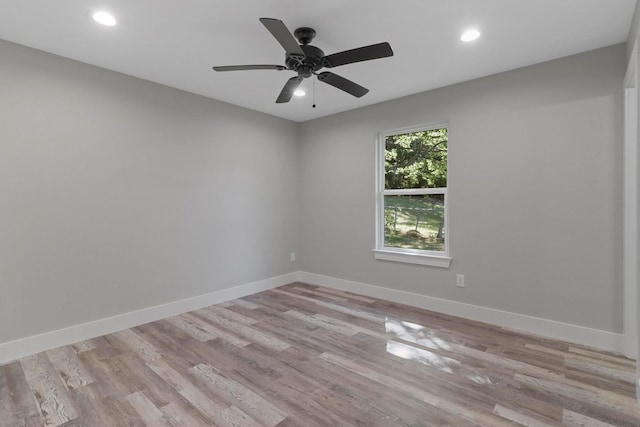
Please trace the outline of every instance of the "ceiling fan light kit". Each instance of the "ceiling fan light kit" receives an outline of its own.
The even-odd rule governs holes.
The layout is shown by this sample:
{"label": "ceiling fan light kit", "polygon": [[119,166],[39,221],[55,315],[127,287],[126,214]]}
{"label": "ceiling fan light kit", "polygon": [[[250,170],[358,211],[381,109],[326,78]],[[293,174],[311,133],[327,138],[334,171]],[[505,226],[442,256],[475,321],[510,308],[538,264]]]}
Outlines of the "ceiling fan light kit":
{"label": "ceiling fan light kit", "polygon": [[385,42],[340,52],[326,56],[321,49],[310,44],[316,34],[315,29],[308,27],[297,28],[292,35],[284,23],[280,20],[272,18],[260,18],[260,21],[281,45],[285,51],[285,66],[279,65],[248,65],[216,66],[212,68],[216,71],[265,70],[289,70],[297,73],[298,75],[289,79],[277,98],[276,103],[288,103],[304,79],[314,76],[320,81],[344,91],[356,97],[363,97],[369,90],[343,77],[329,71],[319,72],[322,68],[330,68],[353,63],[394,56],[390,44]]}

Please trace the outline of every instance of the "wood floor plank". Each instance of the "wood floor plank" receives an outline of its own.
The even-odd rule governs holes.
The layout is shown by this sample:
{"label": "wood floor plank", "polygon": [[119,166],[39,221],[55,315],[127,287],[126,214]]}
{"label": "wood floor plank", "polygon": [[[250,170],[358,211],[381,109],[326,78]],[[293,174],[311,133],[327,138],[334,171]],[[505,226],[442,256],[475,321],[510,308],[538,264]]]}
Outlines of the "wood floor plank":
{"label": "wood floor plank", "polygon": [[246,299],[241,298],[232,301],[233,304],[247,309],[252,310],[259,308],[260,306],[251,302],[246,300]]}
{"label": "wood floor plank", "polygon": [[547,423],[543,421],[538,420],[520,412],[511,409],[498,404],[496,404],[494,409],[494,413],[506,419],[525,426],[532,427],[552,427],[552,425]]}
{"label": "wood floor plank", "polygon": [[489,426],[496,425],[509,425],[509,424],[487,414],[473,411],[470,407],[462,405],[433,394],[423,389],[408,385],[399,381],[392,377],[364,367],[351,360],[329,353],[324,353],[319,357],[325,360],[347,370],[366,377],[388,387],[392,387],[398,392],[408,394],[417,399],[427,404],[447,411],[465,420]]}
{"label": "wood floor plank", "polygon": [[636,381],[634,374],[628,371],[612,368],[601,363],[586,361],[574,358],[568,358],[565,361],[565,366],[595,375],[602,376],[615,380],[621,381],[634,386]]}
{"label": "wood floor plank", "polygon": [[325,293],[312,289],[305,288],[300,286],[289,288],[293,291],[300,292],[311,297],[322,298],[325,300],[335,301],[342,302],[347,302],[350,300],[344,297],[329,293]]}
{"label": "wood floor plank", "polygon": [[209,322],[203,317],[196,314],[187,313],[183,316],[188,316],[189,320],[195,324],[200,328],[209,332],[213,335],[222,339],[238,347],[243,347],[250,344],[252,342],[224,329],[215,326],[210,322]]}
{"label": "wood floor plank", "polygon": [[603,422],[581,414],[573,412],[568,410],[563,410],[563,425],[570,427],[613,427],[613,425],[608,423]]}
{"label": "wood floor plank", "polygon": [[[237,375],[233,378],[247,388],[278,403],[278,407],[290,415],[278,425],[329,426],[340,425],[341,421],[338,415],[327,411],[313,398],[313,393],[331,382],[330,377],[324,375],[320,378],[307,366],[298,365],[303,359],[295,356],[285,361],[280,360],[283,356],[282,352],[256,347],[249,346],[239,351],[229,346],[224,350],[231,352],[220,357],[239,359],[241,367],[231,370],[225,369],[225,371],[232,372]],[[288,349],[283,351],[288,355],[292,349]],[[249,354],[243,354],[250,350]]]}
{"label": "wood floor plank", "polygon": [[501,327],[315,285],[293,283],[289,285],[49,351],[0,366],[0,426],[128,427],[133,426],[272,426],[331,427],[427,426],[486,427],[508,425],[551,426],[640,426],[640,408],[635,399],[635,362],[618,355]]}
{"label": "wood floor plank", "polygon": [[76,353],[70,346],[53,349],[48,351],[45,353],[67,387],[72,389],[88,385],[94,381],[81,360],[77,357]]}
{"label": "wood floor plank", "polygon": [[93,340],[86,340],[73,344],[70,346],[76,354],[83,353],[81,352],[89,351],[96,348],[97,346]]}
{"label": "wood floor plank", "polygon": [[31,389],[38,403],[38,405],[43,417],[45,426],[59,426],[78,417],[75,407],[63,384],[44,353],[40,353],[20,360],[20,363],[25,374],[25,378]]}
{"label": "wood floor plank", "polygon": [[381,425],[381,424],[396,425],[401,424],[399,419],[385,412],[364,403],[354,398],[345,388],[335,385],[330,388],[321,389],[313,393],[312,396],[322,408],[339,416],[345,424],[356,426]]}
{"label": "wood floor plank", "polygon": [[585,356],[590,358],[596,361],[607,361],[619,364],[631,369],[635,369],[635,365],[634,361],[625,358],[620,355],[614,355],[585,348],[574,346],[569,346],[568,352],[571,354],[577,354]]}
{"label": "wood floor plank", "polygon": [[125,398],[138,414],[145,424],[155,426],[166,426],[171,425],[166,422],[164,414],[146,397],[142,391],[138,391],[125,397]]}
{"label": "wood floor plank", "polygon": [[[104,400],[117,399],[138,390],[133,390],[121,383],[113,373],[110,363],[111,358],[116,357],[117,353],[112,353],[113,349],[108,344],[108,340],[104,339],[101,344],[97,349],[79,354],[80,359],[83,361],[88,371],[94,379],[94,383],[75,390],[82,390],[89,388],[97,393],[97,399]],[[107,353],[111,357],[104,357]],[[92,387],[95,383],[99,386]],[[104,346],[108,346],[106,350]]]}
{"label": "wood floor plank", "polygon": [[540,379],[521,374],[516,374],[515,379],[520,382],[535,386],[540,389],[551,391],[560,395],[571,396],[578,396],[580,400],[602,405],[617,411],[634,413],[640,417],[640,408],[636,400],[630,397],[622,396],[615,393],[599,389],[595,387],[583,384],[570,380],[564,379],[560,381],[555,381],[547,379]]}
{"label": "wood floor plank", "polygon": [[40,412],[35,398],[30,389],[20,363],[16,361],[0,367],[0,422],[5,422],[10,426],[40,426]]}
{"label": "wood floor plank", "polygon": [[275,289],[270,292],[293,297],[324,307],[331,309],[338,312],[349,314],[355,317],[361,317],[361,318],[382,324],[386,320],[386,316],[379,315],[366,310],[355,307],[348,307],[335,303],[327,302],[312,298],[292,292],[278,289]]}
{"label": "wood floor plank", "polygon": [[5,369],[8,370],[9,364],[4,367],[0,367],[0,413],[6,414],[7,420],[6,419],[7,424],[11,423],[16,424],[19,422],[18,419],[17,411],[14,407],[14,403],[12,397],[11,391],[9,389],[9,385],[8,376],[5,371]]}
{"label": "wood floor plank", "polygon": [[212,425],[202,414],[189,405],[184,401],[178,400],[161,407],[160,409],[164,416],[165,422],[172,427],[204,427]]}
{"label": "wood floor plank", "polygon": [[76,389],[72,389],[70,393],[78,410],[82,415],[79,420],[80,425],[96,427],[100,427],[129,426],[128,415],[120,413],[115,407],[108,403],[113,400],[103,398],[103,389],[99,382],[95,382],[83,387]]}
{"label": "wood floor plank", "polygon": [[600,414],[601,419],[614,420],[614,424],[625,425],[639,425],[640,415],[640,410],[633,398],[614,394],[604,391],[589,389],[560,382],[535,378],[520,374],[516,374],[515,379],[524,385],[550,395],[559,400],[565,405],[565,409],[573,411],[579,410],[583,415]]}
{"label": "wood floor plank", "polygon": [[299,321],[306,322],[313,325],[331,330],[338,333],[349,336],[355,335],[358,331],[353,326],[342,324],[338,321],[326,317],[322,318],[318,315],[311,315],[313,316],[306,315],[294,310],[290,310],[284,313],[284,314]]}
{"label": "wood floor plank", "polygon": [[149,363],[149,367],[160,376],[166,380],[170,385],[203,415],[213,422],[220,421],[218,417],[228,406],[224,406],[212,400],[190,381],[162,360]]}
{"label": "wood floor plank", "polygon": [[424,336],[423,334],[403,331],[396,333],[396,338],[402,342],[417,344],[433,350],[444,350],[470,357],[480,361],[494,365],[502,369],[508,369],[515,372],[519,372],[536,377],[556,379],[564,375],[552,370],[494,354],[492,354],[469,347],[445,341],[437,337],[437,334],[432,336]]}
{"label": "wood floor plank", "polygon": [[200,316],[203,317],[231,333],[234,333],[250,341],[261,345],[268,348],[279,350],[283,350],[289,348],[290,344],[271,336],[265,334],[255,329],[243,324],[237,323],[217,315],[206,310],[197,310],[195,313]]}
{"label": "wood floor plank", "polygon": [[201,379],[206,381],[214,388],[216,393],[220,393],[232,400],[233,406],[237,407],[242,411],[258,420],[267,426],[271,427],[276,425],[286,418],[287,414],[259,395],[255,393],[236,381],[222,374],[208,364],[200,364],[190,370],[191,374]]}
{"label": "wood floor plank", "polygon": [[[378,382],[364,376],[356,375],[349,375],[339,366],[325,362],[319,358],[300,364],[300,370],[318,379],[325,379],[328,390],[332,396],[342,396],[343,401],[356,401],[357,406],[363,405],[363,408],[368,408],[374,418],[367,417],[369,424],[362,425],[404,425],[409,426],[422,425],[427,422],[432,425],[453,425],[457,426],[478,425],[464,420],[433,406],[426,405],[418,399],[414,398],[391,387],[381,386]],[[350,423],[360,426],[361,418],[349,417]],[[387,424],[387,420],[396,420],[398,421]]]}
{"label": "wood floor plank", "polygon": [[197,340],[202,342],[211,340],[216,338],[216,335],[209,329],[205,327],[203,328],[200,322],[194,319],[186,314],[176,316],[166,319],[166,321],[183,330]]}
{"label": "wood floor plank", "polygon": [[256,323],[258,321],[250,317],[245,316],[235,312],[222,307],[215,306],[211,306],[204,309],[219,316],[227,320],[250,326]]}
{"label": "wood floor plank", "polygon": [[[602,373],[606,376],[617,379],[622,381],[629,382],[634,376],[635,365],[629,365],[625,359],[621,358],[605,359],[607,358],[595,358],[566,350],[560,350],[537,344],[527,343],[523,346],[526,349],[552,354],[561,359],[566,366],[575,367],[581,367],[589,372]],[[632,384],[635,381],[631,380]]]}
{"label": "wood floor plank", "polygon": [[134,407],[124,398],[119,398],[109,402],[110,409],[113,413],[118,414],[118,418],[120,425],[125,426],[143,427],[148,425],[139,415],[136,411]]}
{"label": "wood floor plank", "polygon": [[130,329],[129,329],[111,334],[111,337],[120,340],[132,351],[139,355],[143,360],[152,362],[162,357],[162,354],[160,350],[151,345],[143,339],[134,331]]}
{"label": "wood floor plank", "polygon": [[129,389],[134,391],[144,391],[149,399],[158,407],[163,406],[175,400],[178,396],[175,390],[160,376],[151,370],[148,363],[132,355],[124,354],[115,357],[110,360],[110,366],[115,375],[120,379],[125,379]]}
{"label": "wood floor plank", "polygon": [[371,303],[375,301],[375,299],[343,291],[331,288],[325,287],[315,286],[311,286],[303,284],[298,284],[294,287],[299,287],[312,288],[315,292],[319,292],[323,294],[330,294],[339,296],[353,302],[355,301],[360,302],[367,303]]}

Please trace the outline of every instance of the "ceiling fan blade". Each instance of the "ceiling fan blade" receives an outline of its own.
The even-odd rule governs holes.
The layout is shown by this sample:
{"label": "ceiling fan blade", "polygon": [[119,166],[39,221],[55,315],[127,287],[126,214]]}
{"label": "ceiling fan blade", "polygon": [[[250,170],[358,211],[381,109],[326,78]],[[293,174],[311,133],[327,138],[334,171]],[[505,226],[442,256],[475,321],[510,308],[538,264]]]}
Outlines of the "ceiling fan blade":
{"label": "ceiling fan blade", "polygon": [[329,68],[347,64],[382,58],[393,56],[393,50],[388,42],[381,43],[344,51],[323,57],[323,66]]}
{"label": "ceiling fan blade", "polygon": [[214,66],[212,70],[219,71],[230,71],[251,70],[284,70],[288,69],[284,66],[278,65],[235,65],[231,66]]}
{"label": "ceiling fan blade", "polygon": [[298,44],[296,40],[286,26],[281,20],[270,18],[260,18],[260,21],[271,33],[282,46],[289,56],[300,59],[304,59],[306,56],[302,49]]}
{"label": "ceiling fan blade", "polygon": [[363,87],[345,78],[330,72],[323,72],[317,75],[318,80],[333,86],[350,94],[358,98],[363,96],[369,92],[369,89]]}
{"label": "ceiling fan blade", "polygon": [[295,91],[299,86],[303,80],[303,78],[299,76],[290,78],[283,88],[276,101],[276,103],[285,103],[289,102],[293,95]]}

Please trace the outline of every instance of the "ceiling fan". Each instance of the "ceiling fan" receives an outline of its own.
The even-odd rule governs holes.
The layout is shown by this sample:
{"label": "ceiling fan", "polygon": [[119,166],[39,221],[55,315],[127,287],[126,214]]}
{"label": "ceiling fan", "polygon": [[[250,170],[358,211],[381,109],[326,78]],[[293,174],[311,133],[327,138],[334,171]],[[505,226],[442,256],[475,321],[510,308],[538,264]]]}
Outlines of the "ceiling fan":
{"label": "ceiling fan", "polygon": [[294,33],[295,39],[281,20],[270,18],[260,18],[260,22],[267,28],[285,50],[285,65],[250,65],[216,66],[212,68],[216,71],[263,70],[287,70],[296,72],[298,75],[289,79],[277,98],[276,103],[284,103],[289,102],[295,91],[304,79],[316,75],[318,80],[344,91],[356,97],[363,97],[369,90],[339,75],[326,71],[318,73],[321,68],[331,68],[347,64],[393,56],[393,52],[389,43],[385,42],[340,52],[326,56],[322,50],[310,44],[316,34],[314,29],[307,27],[297,28]]}

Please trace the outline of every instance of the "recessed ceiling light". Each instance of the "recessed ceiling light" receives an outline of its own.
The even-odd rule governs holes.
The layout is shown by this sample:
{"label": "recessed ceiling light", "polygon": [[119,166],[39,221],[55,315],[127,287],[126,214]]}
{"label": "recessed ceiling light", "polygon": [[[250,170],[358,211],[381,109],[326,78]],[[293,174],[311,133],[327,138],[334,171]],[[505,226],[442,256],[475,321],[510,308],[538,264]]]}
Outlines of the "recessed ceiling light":
{"label": "recessed ceiling light", "polygon": [[480,32],[476,29],[468,29],[470,30],[466,30],[461,36],[460,39],[465,42],[468,42],[473,41],[479,38],[480,36]]}
{"label": "recessed ceiling light", "polygon": [[97,22],[103,25],[108,26],[114,26],[118,23],[117,22],[114,16],[108,12],[104,11],[98,11],[93,14],[93,19]]}
{"label": "recessed ceiling light", "polygon": [[301,97],[306,95],[306,92],[302,89],[298,89],[294,91],[294,95],[298,97]]}

